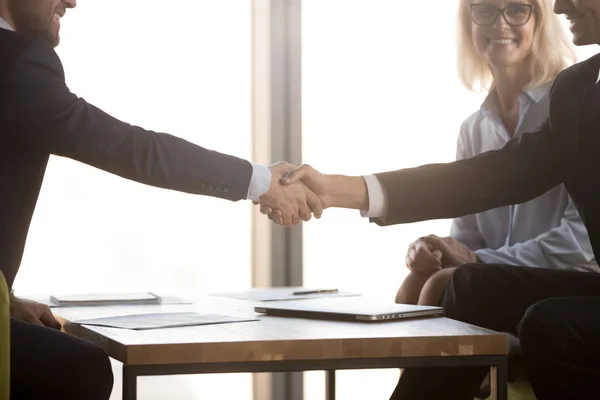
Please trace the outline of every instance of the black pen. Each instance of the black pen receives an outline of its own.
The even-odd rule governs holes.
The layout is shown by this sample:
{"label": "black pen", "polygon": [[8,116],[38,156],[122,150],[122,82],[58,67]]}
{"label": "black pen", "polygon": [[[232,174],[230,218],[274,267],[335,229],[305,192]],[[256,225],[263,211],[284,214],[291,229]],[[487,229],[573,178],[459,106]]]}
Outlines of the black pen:
{"label": "black pen", "polygon": [[337,293],[339,289],[318,289],[316,290],[296,291],[291,294],[296,295],[308,295],[312,294],[329,293]]}

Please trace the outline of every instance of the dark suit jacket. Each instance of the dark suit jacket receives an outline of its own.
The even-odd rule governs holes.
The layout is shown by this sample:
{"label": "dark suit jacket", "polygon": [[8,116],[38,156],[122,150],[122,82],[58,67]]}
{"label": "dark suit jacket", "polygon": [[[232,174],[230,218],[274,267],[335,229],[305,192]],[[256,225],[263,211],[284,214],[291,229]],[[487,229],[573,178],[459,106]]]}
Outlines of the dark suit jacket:
{"label": "dark suit jacket", "polygon": [[121,176],[150,185],[191,193],[218,197],[234,201],[246,198],[252,171],[249,161],[211,151],[170,135],[148,131],[117,120],[73,94],[67,88],[61,62],[51,46],[43,40],[29,38],[0,28],[0,267],[11,287],[20,264],[28,230],[50,153],[68,157]]}
{"label": "dark suit jacket", "polygon": [[508,142],[502,149],[481,154],[470,159],[447,164],[437,164],[379,174],[377,176],[387,194],[388,212],[385,220],[375,220],[377,224],[386,225],[431,219],[450,218],[466,215],[505,205],[517,204],[533,199],[560,183],[564,183],[578,210],[587,228],[596,258],[600,260],[600,83],[596,84],[600,65],[600,55],[564,70],[555,81],[550,98],[550,118],[537,132],[525,134]]}

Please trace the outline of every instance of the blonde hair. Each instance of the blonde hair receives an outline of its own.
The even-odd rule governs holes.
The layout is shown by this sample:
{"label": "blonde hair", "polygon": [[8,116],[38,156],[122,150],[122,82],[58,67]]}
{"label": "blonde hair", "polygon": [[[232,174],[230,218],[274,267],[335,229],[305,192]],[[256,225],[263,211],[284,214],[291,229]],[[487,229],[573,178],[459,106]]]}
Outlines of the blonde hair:
{"label": "blonde hair", "polygon": [[[576,57],[572,45],[563,29],[557,16],[552,12],[552,0],[533,0],[534,9],[535,27],[530,57],[531,63],[531,73],[532,79],[527,86],[534,87],[553,81],[562,70],[576,61]],[[488,64],[475,50],[471,35],[472,25],[470,13],[468,7],[470,0],[459,0],[460,6],[458,17],[458,54],[457,63],[459,78],[465,87],[473,91],[489,90],[493,85],[493,77]]]}

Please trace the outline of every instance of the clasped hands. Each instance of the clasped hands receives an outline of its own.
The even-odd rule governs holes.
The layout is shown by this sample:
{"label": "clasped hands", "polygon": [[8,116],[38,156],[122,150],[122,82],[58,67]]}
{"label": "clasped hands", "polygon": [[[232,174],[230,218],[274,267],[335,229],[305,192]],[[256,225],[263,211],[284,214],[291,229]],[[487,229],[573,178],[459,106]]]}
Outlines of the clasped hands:
{"label": "clasped hands", "polygon": [[267,215],[273,221],[283,226],[290,226],[298,224],[301,220],[306,221],[310,220],[313,214],[317,219],[321,217],[322,212],[331,205],[329,188],[326,176],[318,172],[308,165],[297,167],[284,161],[269,166],[272,176],[270,188],[255,204],[260,204],[260,209],[262,213]]}
{"label": "clasped hands", "polygon": [[429,235],[418,239],[410,245],[406,257],[406,265],[409,270],[428,275],[430,275],[444,268],[451,267],[456,267],[464,264],[481,262],[472,251],[457,240],[451,237],[440,237],[433,235]]}

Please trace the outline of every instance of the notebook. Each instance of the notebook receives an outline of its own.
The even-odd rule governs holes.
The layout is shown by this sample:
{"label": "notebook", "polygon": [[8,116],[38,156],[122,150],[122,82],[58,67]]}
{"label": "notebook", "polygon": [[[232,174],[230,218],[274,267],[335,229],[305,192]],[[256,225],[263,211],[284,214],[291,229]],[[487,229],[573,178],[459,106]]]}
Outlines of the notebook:
{"label": "notebook", "polygon": [[362,321],[367,322],[397,320],[410,318],[442,315],[442,307],[412,305],[367,301],[352,301],[340,299],[317,299],[303,301],[271,303],[254,307],[255,312],[273,316],[277,316],[324,319],[350,321]]}
{"label": "notebook", "polygon": [[60,306],[90,306],[113,305],[131,305],[154,304],[161,304],[161,297],[149,292],[144,292],[142,293],[115,293],[91,294],[52,295],[50,298],[51,302]]}

